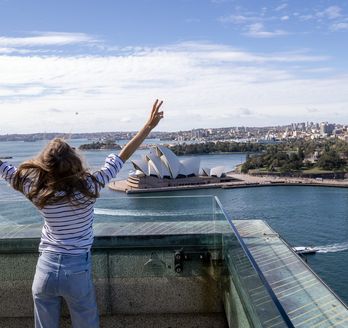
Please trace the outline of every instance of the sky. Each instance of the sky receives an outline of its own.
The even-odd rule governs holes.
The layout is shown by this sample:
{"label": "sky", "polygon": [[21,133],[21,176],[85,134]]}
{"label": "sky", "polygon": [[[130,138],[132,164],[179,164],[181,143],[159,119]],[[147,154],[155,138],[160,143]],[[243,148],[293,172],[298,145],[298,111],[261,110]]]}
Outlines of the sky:
{"label": "sky", "polygon": [[348,0],[291,0],[286,1],[238,0],[13,0],[0,0],[0,134],[8,133],[134,131],[142,127],[148,116],[153,102],[156,98],[163,99],[164,117],[156,131],[173,131],[215,127],[284,125],[294,122],[333,122],[348,125]]}

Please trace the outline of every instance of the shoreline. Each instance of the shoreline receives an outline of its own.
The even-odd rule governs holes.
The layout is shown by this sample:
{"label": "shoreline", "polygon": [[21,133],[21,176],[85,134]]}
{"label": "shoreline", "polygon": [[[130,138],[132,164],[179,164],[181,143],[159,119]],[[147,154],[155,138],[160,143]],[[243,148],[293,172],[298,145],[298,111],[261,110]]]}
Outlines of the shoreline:
{"label": "shoreline", "polygon": [[225,189],[246,188],[280,186],[298,186],[321,187],[325,187],[348,188],[348,180],[323,179],[319,181],[311,178],[274,177],[268,176],[255,176],[232,172],[228,172],[227,176],[236,179],[234,182],[225,182],[208,184],[194,185],[186,185],[171,187],[148,188],[144,189],[133,189],[127,185],[127,180],[120,180],[109,183],[108,186],[111,190],[124,192],[127,194],[159,192],[171,191],[186,190],[209,189],[218,188]]}

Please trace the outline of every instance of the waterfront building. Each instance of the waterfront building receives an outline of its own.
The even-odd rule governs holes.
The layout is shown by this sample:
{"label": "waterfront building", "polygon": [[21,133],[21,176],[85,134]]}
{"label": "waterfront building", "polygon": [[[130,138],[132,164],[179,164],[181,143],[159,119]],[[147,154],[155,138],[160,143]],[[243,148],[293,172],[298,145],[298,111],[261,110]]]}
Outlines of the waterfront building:
{"label": "waterfront building", "polygon": [[[136,173],[131,176],[153,176],[162,179],[166,178],[171,179],[198,176],[200,175],[200,157],[193,157],[180,160],[171,150],[163,146],[157,145],[147,154],[140,159],[131,161],[134,167]],[[209,176],[222,177],[225,173],[225,166],[217,166],[219,167],[208,169],[202,169],[202,175]]]}
{"label": "waterfront building", "polygon": [[179,159],[169,148],[157,144],[150,152],[139,159],[131,161],[135,170],[127,179],[127,189],[135,190],[154,189],[159,188],[207,185],[218,184],[222,182],[230,182],[233,178],[226,177],[225,166],[218,166],[211,168],[200,168],[200,157],[192,157],[183,159]]}

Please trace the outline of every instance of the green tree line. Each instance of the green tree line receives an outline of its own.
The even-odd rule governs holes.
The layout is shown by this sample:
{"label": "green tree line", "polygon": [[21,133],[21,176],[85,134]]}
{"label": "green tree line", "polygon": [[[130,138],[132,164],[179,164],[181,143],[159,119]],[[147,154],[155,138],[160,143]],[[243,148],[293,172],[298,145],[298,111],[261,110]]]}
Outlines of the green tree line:
{"label": "green tree line", "polygon": [[318,140],[312,140],[308,141],[300,140],[274,145],[268,146],[264,152],[258,155],[248,156],[246,161],[242,166],[241,171],[246,174],[249,170],[262,169],[265,171],[285,173],[290,172],[315,168],[332,171],[343,171],[347,170],[348,147],[348,143],[339,139],[327,140],[320,139]]}
{"label": "green tree line", "polygon": [[177,156],[184,155],[200,154],[219,153],[247,152],[254,153],[264,151],[266,147],[262,144],[254,143],[246,143],[228,142],[224,142],[218,141],[220,142],[212,142],[189,144],[184,143],[172,146],[169,147]]}

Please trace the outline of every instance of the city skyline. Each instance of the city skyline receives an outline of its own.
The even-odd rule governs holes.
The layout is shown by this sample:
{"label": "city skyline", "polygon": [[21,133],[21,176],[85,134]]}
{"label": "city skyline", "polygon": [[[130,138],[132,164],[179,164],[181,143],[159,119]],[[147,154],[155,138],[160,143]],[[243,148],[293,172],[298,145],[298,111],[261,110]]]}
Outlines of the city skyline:
{"label": "city skyline", "polygon": [[30,0],[25,2],[0,0],[0,108],[2,115],[0,134],[62,131],[68,133],[94,131],[131,131],[139,129],[144,122],[156,96],[164,100],[165,118],[156,130],[161,131],[189,130],[195,128],[215,128],[223,126],[273,126],[305,121],[348,123],[348,67],[346,58],[348,23],[348,4],[343,1],[307,1],[305,5],[286,1],[268,1],[266,6],[256,1],[208,0],[198,2],[193,0],[160,1],[156,0],[110,1],[56,1]]}

